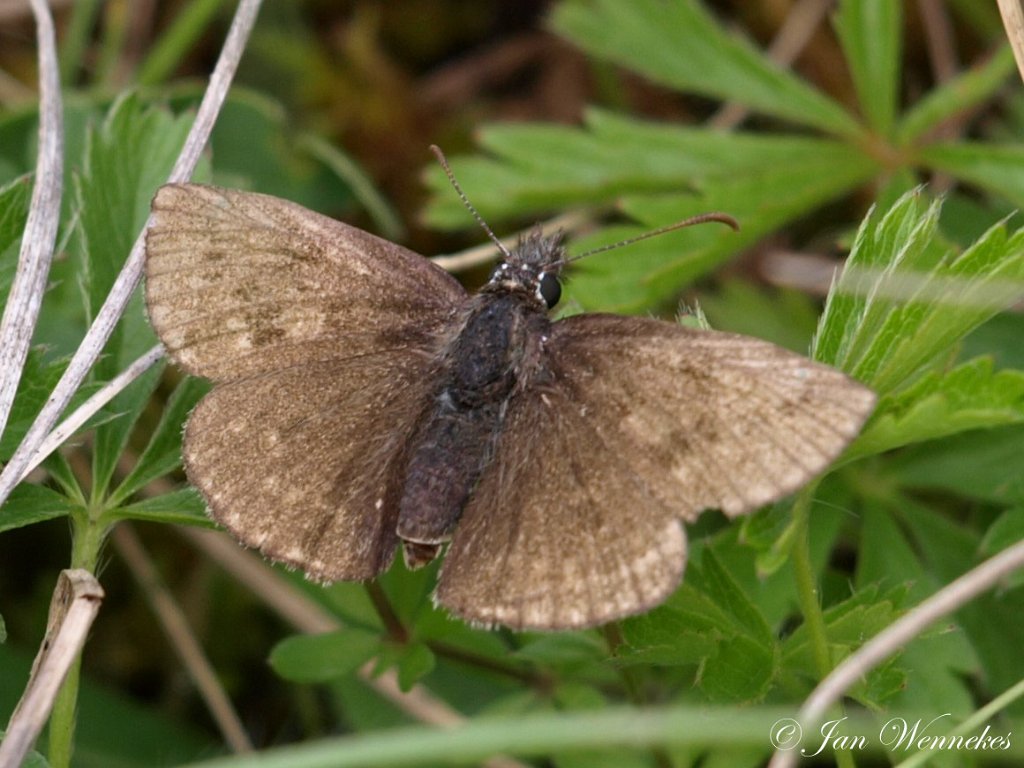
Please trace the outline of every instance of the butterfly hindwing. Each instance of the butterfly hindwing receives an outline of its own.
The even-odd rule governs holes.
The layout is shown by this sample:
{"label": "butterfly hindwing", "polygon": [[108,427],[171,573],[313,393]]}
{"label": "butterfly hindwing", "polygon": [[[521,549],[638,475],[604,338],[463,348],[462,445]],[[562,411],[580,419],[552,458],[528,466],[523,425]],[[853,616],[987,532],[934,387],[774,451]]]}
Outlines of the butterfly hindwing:
{"label": "butterfly hindwing", "polygon": [[267,557],[301,568],[319,581],[369,579],[390,565],[398,541],[395,529],[407,455],[407,434],[412,431],[424,403],[408,393],[432,371],[429,357],[402,352],[379,352],[341,361],[320,361],[222,384],[209,393],[193,412],[186,429],[183,451],[187,474],[208,501],[211,515],[245,544],[259,548]]}
{"label": "butterfly hindwing", "polygon": [[457,528],[442,569],[436,600],[469,620],[526,627],[588,626],[642,611],[664,598],[678,584],[686,558],[680,520],[693,521],[705,508],[719,508],[729,515],[745,513],[791,492],[825,469],[852,439],[873,407],[874,394],[841,373],[763,341],[730,334],[695,330],[654,320],[593,314],[576,316],[554,324],[540,364],[521,393],[510,404],[493,464],[483,476]]}

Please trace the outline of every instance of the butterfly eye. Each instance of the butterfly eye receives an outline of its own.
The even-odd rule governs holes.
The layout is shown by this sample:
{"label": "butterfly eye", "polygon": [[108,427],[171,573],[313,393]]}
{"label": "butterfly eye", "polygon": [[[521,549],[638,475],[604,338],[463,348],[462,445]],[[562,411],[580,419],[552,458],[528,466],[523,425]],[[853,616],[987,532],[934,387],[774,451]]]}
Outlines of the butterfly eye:
{"label": "butterfly eye", "polygon": [[558,279],[554,274],[548,273],[543,273],[540,278],[537,290],[538,295],[545,303],[549,309],[555,306],[559,301],[561,294],[561,287]]}

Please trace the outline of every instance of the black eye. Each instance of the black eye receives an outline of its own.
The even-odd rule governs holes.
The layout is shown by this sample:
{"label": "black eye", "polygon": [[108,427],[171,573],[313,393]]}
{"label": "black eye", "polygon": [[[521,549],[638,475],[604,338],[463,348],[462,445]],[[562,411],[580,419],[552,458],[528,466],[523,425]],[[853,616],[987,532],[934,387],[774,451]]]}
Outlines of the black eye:
{"label": "black eye", "polygon": [[561,287],[558,278],[553,274],[549,273],[545,273],[541,275],[538,286],[538,296],[542,298],[549,309],[553,307],[558,303],[561,293]]}

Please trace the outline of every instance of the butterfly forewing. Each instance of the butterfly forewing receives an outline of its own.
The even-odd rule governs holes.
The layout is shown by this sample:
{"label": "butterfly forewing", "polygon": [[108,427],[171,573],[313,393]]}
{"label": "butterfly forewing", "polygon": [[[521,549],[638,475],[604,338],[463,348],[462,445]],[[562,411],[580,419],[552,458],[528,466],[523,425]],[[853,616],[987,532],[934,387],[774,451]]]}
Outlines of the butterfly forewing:
{"label": "butterfly forewing", "polygon": [[220,381],[316,360],[344,358],[389,348],[430,346],[466,294],[457,281],[425,259],[402,247],[275,197],[199,185],[183,184],[162,186],[153,201],[153,220],[147,234],[146,300],[152,322],[172,358],[189,372]]}
{"label": "butterfly forewing", "polygon": [[528,627],[587,626],[643,611],[672,591],[681,576],[686,552],[678,521],[694,519],[703,509],[718,508],[730,515],[741,514],[788,494],[825,469],[855,435],[874,405],[874,393],[839,372],[762,341],[730,334],[694,330],[655,320],[594,314],[576,316],[555,324],[531,383],[511,406],[494,462],[483,477],[456,532],[443,566],[437,601],[471,620]]}

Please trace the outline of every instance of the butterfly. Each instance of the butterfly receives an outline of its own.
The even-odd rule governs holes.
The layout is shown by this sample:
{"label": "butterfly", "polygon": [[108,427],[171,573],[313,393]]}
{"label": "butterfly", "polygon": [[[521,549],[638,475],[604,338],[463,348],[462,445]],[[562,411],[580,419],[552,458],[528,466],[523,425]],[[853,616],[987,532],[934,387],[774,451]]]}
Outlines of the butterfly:
{"label": "butterfly", "polygon": [[157,191],[146,241],[146,301],[151,322],[175,364],[216,384],[189,416],[182,454],[188,478],[205,497],[212,517],[243,543],[322,582],[371,579],[389,567],[400,544],[412,568],[443,554],[434,601],[471,624],[549,630],[590,627],[651,609],[673,592],[682,578],[688,552],[684,526],[712,507],[733,518],[787,495],[824,470],[857,434],[876,402],[873,392],[840,372],[758,339],[653,319],[589,313],[551,320],[567,258],[561,237],[533,233],[505,253],[486,284],[472,295],[446,272],[410,250],[276,197],[209,186],[173,183]]}

